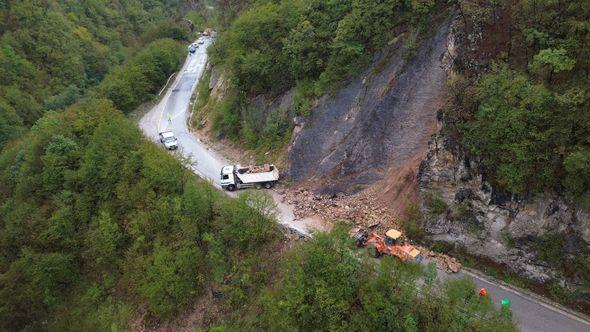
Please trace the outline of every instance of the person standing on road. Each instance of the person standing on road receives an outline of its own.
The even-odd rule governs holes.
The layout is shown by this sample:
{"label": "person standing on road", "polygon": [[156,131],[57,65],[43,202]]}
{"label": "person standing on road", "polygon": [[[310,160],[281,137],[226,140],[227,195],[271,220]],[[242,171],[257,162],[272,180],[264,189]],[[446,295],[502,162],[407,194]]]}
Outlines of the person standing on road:
{"label": "person standing on road", "polygon": [[482,298],[486,296],[487,294],[487,290],[485,288],[481,288],[479,292],[480,297],[482,297]]}
{"label": "person standing on road", "polygon": [[167,115],[167,119],[169,123],[172,121],[172,116],[168,111]]}

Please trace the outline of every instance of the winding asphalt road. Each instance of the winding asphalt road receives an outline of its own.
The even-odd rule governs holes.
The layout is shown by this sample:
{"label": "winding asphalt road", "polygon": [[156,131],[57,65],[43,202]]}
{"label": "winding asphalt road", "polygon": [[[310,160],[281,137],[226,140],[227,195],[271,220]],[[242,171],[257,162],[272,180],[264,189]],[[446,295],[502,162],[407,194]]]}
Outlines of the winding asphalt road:
{"label": "winding asphalt road", "polygon": [[[212,43],[212,39],[208,37],[202,37],[204,42],[197,50],[195,54],[188,56],[182,68],[160,102],[141,119],[140,126],[144,133],[148,138],[158,142],[158,132],[166,130],[172,130],[179,140],[179,148],[178,153],[191,161],[191,168],[198,175],[220,189],[220,171],[222,166],[232,163],[197,139],[189,130],[188,123],[190,100],[199,79],[203,73],[207,64],[207,56],[206,49]],[[459,278],[465,276],[472,277],[478,288],[485,287],[490,295],[494,303],[499,304],[501,299],[508,298],[512,301],[512,309],[514,321],[522,331],[590,331],[590,322],[570,312],[555,305],[507,286],[501,285],[480,275],[466,271],[448,276],[443,272],[439,272],[440,278]],[[321,231],[323,227],[310,219],[303,220],[294,218],[292,207],[282,202],[277,192],[271,191],[279,210],[278,222],[302,235],[308,236],[314,231]],[[237,194],[225,192],[234,197]]]}
{"label": "winding asphalt road", "polygon": [[[217,188],[221,190],[220,181],[220,172],[222,167],[232,163],[200,141],[190,132],[188,125],[188,119],[190,115],[190,100],[198,82],[207,65],[207,48],[213,40],[208,37],[201,37],[203,42],[194,54],[188,56],[182,68],[158,105],[149,111],[140,121],[140,127],[148,138],[158,143],[158,132],[171,130],[178,139],[179,148],[177,153],[190,160],[192,170],[202,178],[207,180]],[[310,236],[312,230],[322,229],[314,219],[295,219],[292,207],[282,202],[278,193],[271,191],[270,192],[277,204],[279,223],[303,236]],[[231,197],[237,194],[223,191]]]}

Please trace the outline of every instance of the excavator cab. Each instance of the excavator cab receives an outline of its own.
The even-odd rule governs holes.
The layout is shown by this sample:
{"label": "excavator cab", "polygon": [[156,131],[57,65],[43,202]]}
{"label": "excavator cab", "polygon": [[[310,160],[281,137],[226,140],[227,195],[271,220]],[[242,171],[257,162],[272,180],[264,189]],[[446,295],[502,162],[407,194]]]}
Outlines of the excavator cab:
{"label": "excavator cab", "polygon": [[393,229],[391,229],[387,231],[385,235],[384,242],[388,247],[392,247],[396,245],[398,241],[402,234],[401,232]]}

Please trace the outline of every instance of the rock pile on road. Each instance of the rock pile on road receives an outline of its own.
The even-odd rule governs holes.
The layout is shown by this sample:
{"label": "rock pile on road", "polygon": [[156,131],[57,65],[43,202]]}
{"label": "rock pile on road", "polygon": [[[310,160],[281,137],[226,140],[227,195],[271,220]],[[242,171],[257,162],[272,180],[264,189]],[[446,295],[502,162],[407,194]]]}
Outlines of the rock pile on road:
{"label": "rock pile on road", "polygon": [[305,189],[301,188],[296,190],[286,191],[280,191],[282,201],[294,206],[294,214],[296,218],[300,219],[311,216],[318,216],[325,220],[337,222],[344,222],[352,224],[356,226],[373,230],[382,230],[396,226],[395,217],[386,208],[367,195],[362,193],[352,196],[346,196],[342,194],[336,195],[318,195]]}
{"label": "rock pile on road", "polygon": [[435,252],[423,247],[418,248],[421,252],[423,257],[436,262],[438,269],[442,270],[448,273],[458,273],[461,269],[461,263],[457,261],[454,257],[451,257],[445,254]]}

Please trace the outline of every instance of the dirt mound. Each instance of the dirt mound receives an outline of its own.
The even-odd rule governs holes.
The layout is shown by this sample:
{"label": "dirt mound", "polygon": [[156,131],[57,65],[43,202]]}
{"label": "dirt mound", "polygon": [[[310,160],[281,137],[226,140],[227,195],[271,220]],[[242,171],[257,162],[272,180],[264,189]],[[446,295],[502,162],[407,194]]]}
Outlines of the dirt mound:
{"label": "dirt mound", "polygon": [[428,139],[435,129],[436,113],[444,104],[446,73],[443,63],[447,57],[450,34],[450,19],[436,28],[433,35],[425,39],[412,57],[408,56],[409,50],[404,46],[403,37],[393,44],[389,50],[376,59],[375,64],[364,73],[333,95],[323,97],[303,125],[295,134],[289,156],[289,173],[295,181],[308,180],[322,189],[324,193],[345,192],[355,192],[383,178],[391,166],[399,167],[411,160],[427,146]]}

